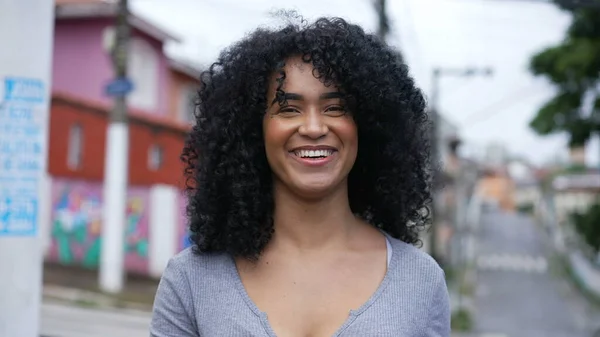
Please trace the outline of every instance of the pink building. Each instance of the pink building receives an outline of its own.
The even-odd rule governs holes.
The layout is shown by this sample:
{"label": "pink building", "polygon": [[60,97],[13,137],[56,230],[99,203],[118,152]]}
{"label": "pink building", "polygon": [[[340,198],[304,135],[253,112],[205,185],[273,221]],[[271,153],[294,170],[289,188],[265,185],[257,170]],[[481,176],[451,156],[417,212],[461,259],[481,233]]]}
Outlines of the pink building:
{"label": "pink building", "polygon": [[[116,12],[116,4],[99,1],[88,1],[84,3],[68,3],[64,0],[59,0],[56,9],[56,17],[53,71],[53,90],[68,93],[95,101],[110,104],[110,98],[103,94],[104,86],[114,77],[109,47],[111,38],[114,34],[114,19]],[[131,16],[132,34],[130,45],[130,56],[128,68],[129,76],[136,86],[129,99],[130,106],[157,115],[166,115],[169,107],[168,89],[170,84],[169,63],[163,51],[164,42],[177,41],[175,37],[136,16]]]}
{"label": "pink building", "polygon": [[[106,84],[114,78],[110,50],[117,7],[116,3],[99,0],[56,0],[56,9],[52,82],[52,94],[48,172],[50,183],[49,196],[52,200],[48,224],[47,260],[63,264],[84,266],[93,269],[98,266],[102,220],[102,186],[106,131],[112,100],[104,92]],[[132,13],[130,20],[132,31],[129,56],[128,75],[135,88],[128,97],[130,112],[130,142],[129,195],[126,226],[126,267],[129,272],[158,275],[166,259],[184,246],[183,199],[179,195],[183,172],[179,157],[191,120],[191,97],[198,85],[199,71],[183,63],[168,59],[163,50],[165,42],[178,41],[173,35]],[[158,203],[162,207],[151,207]]]}

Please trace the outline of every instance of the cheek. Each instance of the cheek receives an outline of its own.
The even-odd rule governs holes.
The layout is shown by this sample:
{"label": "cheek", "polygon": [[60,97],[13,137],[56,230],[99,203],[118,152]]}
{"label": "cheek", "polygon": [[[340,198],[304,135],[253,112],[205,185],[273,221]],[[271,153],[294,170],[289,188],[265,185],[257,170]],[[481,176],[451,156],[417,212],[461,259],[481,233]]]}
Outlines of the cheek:
{"label": "cheek", "polygon": [[280,142],[281,136],[281,129],[273,119],[269,117],[266,117],[263,123],[263,131],[265,146],[268,147],[275,145]]}
{"label": "cheek", "polygon": [[288,140],[293,133],[293,128],[291,128],[289,124],[275,118],[265,117],[263,124],[263,136],[265,144],[265,148],[269,157],[275,154],[269,152],[274,152],[283,151]]}
{"label": "cheek", "polygon": [[346,147],[353,152],[357,152],[358,142],[358,136],[357,127],[354,121],[350,117],[342,122],[337,126],[338,134]]}

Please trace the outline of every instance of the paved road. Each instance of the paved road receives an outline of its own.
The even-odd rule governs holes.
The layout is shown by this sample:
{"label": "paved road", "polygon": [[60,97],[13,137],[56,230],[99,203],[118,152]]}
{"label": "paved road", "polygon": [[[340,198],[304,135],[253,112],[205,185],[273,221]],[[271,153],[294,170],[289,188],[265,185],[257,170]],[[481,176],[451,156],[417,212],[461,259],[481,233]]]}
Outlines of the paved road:
{"label": "paved road", "polygon": [[554,271],[551,255],[551,249],[543,234],[529,218],[512,214],[486,213],[483,218],[478,245],[478,272],[476,296],[476,317],[477,331],[495,332],[500,337],[591,337],[590,328],[593,322],[600,323],[600,315],[569,284],[566,280]]}
{"label": "paved road", "polygon": [[141,312],[133,311],[114,310],[110,311],[106,310],[100,310],[69,306],[61,304],[49,303],[44,303],[42,307],[41,330],[43,337],[148,337],[148,327],[150,320],[150,314]]}

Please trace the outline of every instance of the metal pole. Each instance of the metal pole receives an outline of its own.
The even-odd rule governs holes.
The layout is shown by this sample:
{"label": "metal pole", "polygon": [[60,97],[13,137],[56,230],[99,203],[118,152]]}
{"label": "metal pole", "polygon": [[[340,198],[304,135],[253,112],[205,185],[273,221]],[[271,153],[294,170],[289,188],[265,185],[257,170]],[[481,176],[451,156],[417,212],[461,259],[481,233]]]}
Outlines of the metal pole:
{"label": "metal pole", "polygon": [[[111,293],[117,293],[122,290],[124,282],[124,234],[127,198],[128,172],[128,118],[126,100],[126,93],[115,96],[114,108],[111,114],[107,133],[103,195],[103,213],[102,240],[99,280],[101,290]],[[116,39],[113,54],[113,62],[117,79],[125,79],[127,75],[128,45],[130,34],[128,4],[128,0],[119,0],[116,30]]]}
{"label": "metal pole", "polygon": [[45,0],[17,1],[0,1],[0,39],[2,45],[0,53],[0,336],[15,337],[38,337],[40,328],[40,306],[42,295],[42,276],[43,272],[44,236],[48,235],[48,222],[43,211],[50,202],[49,178],[47,172],[48,129],[54,22],[54,2]]}
{"label": "metal pole", "polygon": [[439,85],[440,69],[434,68],[432,75],[432,83],[430,103],[430,117],[432,122],[431,133],[431,166],[433,177],[433,197],[431,207],[431,218],[430,241],[430,254],[434,259],[440,263],[437,251],[437,223],[439,220],[438,206],[439,202],[436,196],[438,183],[440,178],[441,170],[438,170],[438,164],[442,162],[439,157],[439,151],[438,147],[439,141],[439,122],[440,120],[437,106]]}
{"label": "metal pole", "polygon": [[385,41],[390,29],[389,24],[389,19],[387,15],[386,8],[386,0],[376,0],[375,6],[378,17],[378,25],[377,34],[381,39],[381,40]]}
{"label": "metal pole", "polygon": [[459,68],[434,68],[432,74],[432,83],[429,110],[430,117],[432,122],[431,135],[431,157],[433,177],[433,198],[431,206],[430,250],[430,254],[438,263],[442,264],[437,247],[438,234],[437,232],[440,221],[440,202],[436,196],[439,185],[442,181],[444,169],[439,147],[442,142],[440,138],[440,126],[441,120],[438,107],[439,103],[439,80],[442,75],[448,75],[466,77],[478,75],[489,76],[493,73],[491,68],[476,68],[468,67],[463,69]]}

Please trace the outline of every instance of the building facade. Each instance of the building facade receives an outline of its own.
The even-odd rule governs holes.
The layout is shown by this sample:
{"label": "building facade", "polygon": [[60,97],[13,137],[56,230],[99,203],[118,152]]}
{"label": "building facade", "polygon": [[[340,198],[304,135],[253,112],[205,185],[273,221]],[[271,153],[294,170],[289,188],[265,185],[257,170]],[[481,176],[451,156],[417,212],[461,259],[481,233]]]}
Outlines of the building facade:
{"label": "building facade", "polygon": [[[113,99],[105,94],[105,87],[113,78],[111,51],[117,3],[95,0],[57,0],[56,5],[51,113],[49,126],[48,191],[50,201],[43,226],[46,239],[46,261],[94,269],[98,267],[102,235],[102,200],[107,130]],[[130,19],[132,31],[129,49],[128,77],[134,84],[134,90],[128,95],[129,117],[129,137],[128,198],[125,234],[126,268],[128,272],[158,276],[168,258],[186,246],[185,199],[182,195],[183,182],[183,166],[179,158],[193,119],[193,98],[198,86],[199,72],[194,68],[169,59],[163,51],[165,42],[178,41],[174,36],[133,14]]]}

